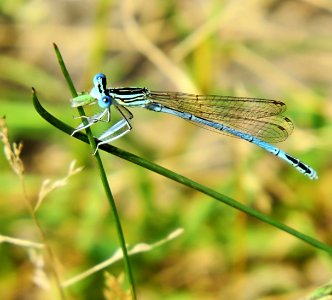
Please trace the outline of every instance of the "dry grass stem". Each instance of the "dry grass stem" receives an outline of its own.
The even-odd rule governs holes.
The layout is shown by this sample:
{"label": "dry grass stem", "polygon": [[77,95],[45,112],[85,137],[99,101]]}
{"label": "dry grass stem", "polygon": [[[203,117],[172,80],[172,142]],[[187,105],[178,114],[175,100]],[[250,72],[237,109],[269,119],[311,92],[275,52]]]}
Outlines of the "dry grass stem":
{"label": "dry grass stem", "polygon": [[32,280],[37,286],[43,290],[50,290],[50,279],[47,275],[45,271],[45,263],[43,254],[39,251],[37,251],[34,249],[29,249],[29,254],[30,260],[34,267],[33,272]]}
{"label": "dry grass stem", "polygon": [[64,186],[67,185],[68,181],[71,176],[73,176],[82,171],[83,167],[81,167],[75,168],[75,161],[72,161],[69,166],[68,172],[66,176],[63,178],[53,181],[49,179],[44,180],[38,196],[38,200],[35,206],[34,211],[36,212],[47,195],[56,189]]}
{"label": "dry grass stem", "polygon": [[[67,280],[61,284],[63,288],[67,287],[73,284],[78,282],[83,279],[109,266],[122,259],[123,255],[121,249],[118,249],[110,258],[103,262],[72,278]],[[155,248],[160,246],[167,242],[168,242],[176,238],[183,233],[184,230],[181,228],[179,228],[170,233],[167,237],[157,242],[152,244],[140,243],[136,245],[131,249],[127,250],[129,255],[133,255],[139,253],[151,251]]]}
{"label": "dry grass stem", "polygon": [[9,243],[14,245],[23,247],[36,248],[40,249],[44,247],[44,245],[43,244],[30,241],[27,240],[10,237],[8,236],[0,235],[0,243]]}
{"label": "dry grass stem", "polygon": [[5,156],[14,172],[19,176],[22,177],[24,174],[24,166],[22,161],[20,157],[21,151],[22,153],[23,144],[21,143],[18,144],[14,143],[11,145],[9,141],[8,128],[7,129],[6,119],[4,115],[0,120],[0,138],[4,145],[4,150]]}

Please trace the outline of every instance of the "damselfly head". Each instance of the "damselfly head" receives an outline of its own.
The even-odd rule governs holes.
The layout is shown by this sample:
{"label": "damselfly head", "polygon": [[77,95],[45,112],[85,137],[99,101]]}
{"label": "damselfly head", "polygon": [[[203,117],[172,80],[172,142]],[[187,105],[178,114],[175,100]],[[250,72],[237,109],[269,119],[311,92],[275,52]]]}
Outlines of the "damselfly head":
{"label": "damselfly head", "polygon": [[102,108],[108,108],[110,107],[112,103],[112,99],[107,93],[106,82],[107,84],[106,75],[102,73],[99,73],[94,76],[93,80],[94,86],[90,93],[90,95],[98,99],[98,105]]}
{"label": "damselfly head", "polygon": [[106,75],[102,73],[99,73],[95,75],[93,79],[93,82],[95,86],[99,84],[105,83],[106,86]]}
{"label": "damselfly head", "polygon": [[95,75],[93,79],[94,86],[101,94],[105,93],[106,89],[107,79],[106,80],[106,75],[102,73],[99,73]]}

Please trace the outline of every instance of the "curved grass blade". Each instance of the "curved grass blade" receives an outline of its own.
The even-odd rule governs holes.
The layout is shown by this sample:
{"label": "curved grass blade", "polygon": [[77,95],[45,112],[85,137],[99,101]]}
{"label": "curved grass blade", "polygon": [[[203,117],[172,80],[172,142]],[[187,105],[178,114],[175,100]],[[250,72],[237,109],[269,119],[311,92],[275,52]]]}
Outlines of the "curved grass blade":
{"label": "curved grass blade", "polygon": [[[100,149],[128,161],[159,174],[170,179],[188,187],[196,190],[211,197],[216,200],[241,211],[259,220],[290,234],[315,247],[325,251],[330,254],[332,254],[332,247],[329,246],[280,222],[273,219],[268,216],[237,201],[225,195],[219,193],[207,187],[165,168],[126,151],[123,150],[109,144],[102,144]],[[46,111],[41,105],[34,90],[33,91],[32,99],[36,111],[48,122],[60,130],[70,135],[74,128],[73,128],[59,120]],[[80,132],[74,136],[74,137],[88,144],[88,139],[86,135]]]}

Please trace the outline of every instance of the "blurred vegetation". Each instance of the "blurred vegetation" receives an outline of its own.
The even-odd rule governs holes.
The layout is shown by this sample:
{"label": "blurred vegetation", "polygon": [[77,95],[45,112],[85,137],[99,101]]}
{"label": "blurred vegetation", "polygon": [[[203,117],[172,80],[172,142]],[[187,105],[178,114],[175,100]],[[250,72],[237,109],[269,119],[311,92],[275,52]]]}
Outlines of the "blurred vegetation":
{"label": "blurred vegetation", "polygon": [[[288,106],[287,115],[295,122],[295,131],[289,139],[278,146],[306,162],[318,171],[319,181],[311,181],[283,162],[248,143],[210,132],[172,117],[134,109],[133,131],[113,144],[193,179],[259,210],[299,230],[331,245],[332,215],[332,162],[330,151],[332,144],[332,2],[327,0],[250,0],[220,1],[214,0],[147,1],[121,0],[79,1],[1,0],[0,5],[0,115],[6,115],[10,140],[23,143],[22,156],[24,168],[25,191],[3,155],[0,155],[0,235],[37,243],[34,247],[25,247],[11,240],[1,243],[0,293],[2,299],[51,299],[43,273],[42,240],[23,199],[36,203],[43,181],[48,178],[55,180],[65,177],[72,160],[85,168],[67,180],[65,185],[49,194],[37,211],[36,216],[54,256],[54,264],[60,280],[64,281],[110,258],[118,248],[114,226],[89,147],[57,131],[38,116],[31,103],[31,86],[35,87],[42,102],[55,116],[76,127],[79,121],[72,118],[77,113],[69,105],[70,94],[55,57],[51,42],[58,44],[78,90],[90,90],[92,75],[101,71],[109,76],[110,86],[145,86],[151,89],[282,99]],[[117,203],[127,242],[131,245],[142,243],[154,244],[178,228],[184,228],[183,234],[157,248],[131,257],[139,299],[300,299],[330,279],[332,264],[328,255],[290,236],[202,195],[115,157],[103,154],[111,187]],[[115,277],[98,272],[65,289],[67,299],[110,299],[115,296],[109,289],[121,286],[122,263],[117,263],[105,269]]]}

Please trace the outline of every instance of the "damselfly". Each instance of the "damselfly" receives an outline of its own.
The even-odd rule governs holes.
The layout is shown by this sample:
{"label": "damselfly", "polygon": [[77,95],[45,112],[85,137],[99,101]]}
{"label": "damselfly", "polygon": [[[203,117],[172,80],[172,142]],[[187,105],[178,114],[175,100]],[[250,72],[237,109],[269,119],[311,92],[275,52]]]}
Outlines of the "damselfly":
{"label": "damselfly", "polygon": [[84,117],[87,121],[85,126],[83,122],[76,128],[72,135],[81,130],[91,126],[99,121],[110,122],[111,118],[111,107],[113,106],[120,112],[122,119],[113,125],[99,137],[96,152],[100,145],[108,143],[128,133],[132,128],[130,121],[134,116],[126,107],[141,107],[153,111],[171,114],[208,129],[245,140],[254,144],[277,156],[296,168],[300,172],[312,179],[318,179],[316,171],[298,159],[275,147],[267,142],[280,142],[286,139],[291,133],[293,129],[293,125],[290,119],[281,114],[286,111],[286,105],[281,101],[255,98],[209,95],[199,95],[176,92],[169,92],[151,91],[146,88],[129,87],[125,88],[107,88],[106,76],[102,74],[96,74],[93,80],[94,86],[89,94],[85,93],[72,100],[72,107],[83,106],[97,102],[102,111],[96,115]]}

